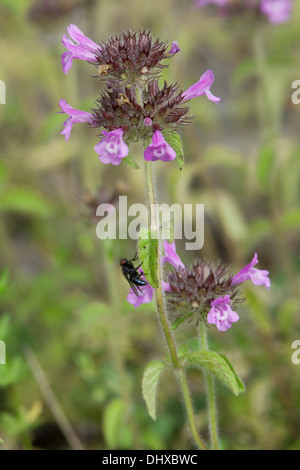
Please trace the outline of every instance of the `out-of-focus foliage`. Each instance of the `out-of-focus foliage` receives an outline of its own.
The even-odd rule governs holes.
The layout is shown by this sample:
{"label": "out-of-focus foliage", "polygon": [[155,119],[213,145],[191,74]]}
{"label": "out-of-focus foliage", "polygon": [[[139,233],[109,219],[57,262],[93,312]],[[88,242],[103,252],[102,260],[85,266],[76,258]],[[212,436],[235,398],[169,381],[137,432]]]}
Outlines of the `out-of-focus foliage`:
{"label": "out-of-focus foliage", "polygon": [[[51,406],[51,396],[45,397],[24,351],[29,348],[37,359],[66,418],[86,449],[188,449],[192,446],[175,381],[166,370],[160,382],[156,422],[149,417],[143,400],[141,382],[145,364],[163,356],[165,346],[158,328],[154,303],[135,308],[126,302],[128,287],[119,267],[119,258],[135,256],[136,246],[132,240],[99,241],[96,236],[96,220],[85,205],[87,191],[93,195],[102,186],[112,195],[120,182],[126,184],[129,203],[144,202],[144,169],[135,170],[125,165],[114,167],[100,163],[93,148],[98,139],[92,128],[76,125],[68,144],[60,134],[64,119],[59,112],[58,102],[63,97],[75,108],[88,111],[100,90],[99,82],[91,78],[89,65],[75,61],[67,77],[62,72],[60,58],[63,49],[60,40],[70,22],[76,24],[94,41],[104,40],[124,29],[149,29],[162,40],[178,41],[181,50],[164,72],[166,78],[187,88],[208,68],[215,72],[214,93],[223,98],[219,107],[202,97],[190,103],[195,120],[182,134],[185,158],[184,168],[179,172],[177,163],[156,162],[160,202],[205,203],[205,245],[199,253],[184,252],[184,243],[177,241],[178,252],[185,263],[197,256],[231,263],[236,273],[258,253],[261,269],[269,269],[272,283],[271,291],[249,285],[240,312],[241,320],[225,334],[209,328],[211,348],[227,356],[246,385],[246,392],[236,398],[221,383],[216,385],[222,443],[224,449],[298,449],[300,444],[300,366],[292,363],[292,342],[300,337],[299,297],[300,181],[299,107],[291,102],[291,83],[299,78],[300,6],[296,4],[291,23],[277,26],[267,24],[247,25],[241,17],[230,24],[213,16],[211,9],[195,10],[192,0],[174,0],[143,2],[136,0],[24,0],[16,2],[0,0],[1,61],[0,78],[6,82],[6,105],[0,105],[0,244],[0,339],[6,343],[6,364],[0,364],[0,442],[2,448],[68,448],[72,439],[63,432]],[[208,434],[205,407],[204,381],[191,370],[189,376],[200,428],[204,437]],[[178,327],[176,334],[180,344],[195,334],[195,330]],[[142,165],[142,155],[135,160]]]}

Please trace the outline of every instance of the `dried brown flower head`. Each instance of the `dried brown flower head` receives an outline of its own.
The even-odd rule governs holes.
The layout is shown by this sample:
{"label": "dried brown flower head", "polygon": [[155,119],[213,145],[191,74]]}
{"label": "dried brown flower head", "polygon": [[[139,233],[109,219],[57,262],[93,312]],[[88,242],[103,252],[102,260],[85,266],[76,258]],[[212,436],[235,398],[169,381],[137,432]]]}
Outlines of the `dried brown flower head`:
{"label": "dried brown flower head", "polygon": [[168,66],[160,62],[169,56],[166,55],[167,43],[161,42],[157,39],[153,41],[151,33],[144,30],[138,33],[130,31],[123,32],[121,35],[112,37],[106,42],[100,42],[100,48],[96,56],[98,69],[100,78],[104,74],[108,76],[112,79],[123,80],[124,84],[131,83],[140,79],[142,80],[151,76],[156,75],[164,68]]}

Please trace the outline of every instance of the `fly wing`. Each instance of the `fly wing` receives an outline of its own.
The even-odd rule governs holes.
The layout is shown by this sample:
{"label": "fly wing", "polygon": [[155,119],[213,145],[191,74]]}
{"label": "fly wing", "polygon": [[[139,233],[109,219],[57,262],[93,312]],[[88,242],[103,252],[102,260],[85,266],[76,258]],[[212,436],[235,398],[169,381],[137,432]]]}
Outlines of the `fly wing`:
{"label": "fly wing", "polygon": [[133,290],[134,294],[138,297],[142,294],[143,294],[142,290],[135,284],[129,279],[128,280],[128,281],[132,290]]}

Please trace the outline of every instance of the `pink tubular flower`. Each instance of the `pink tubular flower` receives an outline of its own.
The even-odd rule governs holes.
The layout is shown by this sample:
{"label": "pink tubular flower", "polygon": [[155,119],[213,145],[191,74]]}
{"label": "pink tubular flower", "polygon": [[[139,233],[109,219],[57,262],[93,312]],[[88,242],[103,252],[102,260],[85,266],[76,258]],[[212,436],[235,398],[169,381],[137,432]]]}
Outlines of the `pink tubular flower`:
{"label": "pink tubular flower", "polygon": [[[144,286],[140,286],[140,290],[142,291],[141,295],[137,296],[133,291],[131,288],[130,291],[128,295],[127,296],[127,301],[131,304],[136,308],[145,303],[149,303],[152,301],[154,292],[156,290],[148,283]],[[171,289],[170,285],[164,281],[162,281],[162,287],[164,292],[169,292]],[[142,272],[141,270],[140,268],[140,272]]]}
{"label": "pink tubular flower", "polygon": [[216,299],[211,302],[211,308],[207,316],[207,322],[211,324],[215,324],[219,331],[225,331],[231,328],[231,323],[239,321],[239,315],[231,309],[231,301],[229,295],[225,295],[224,297],[220,297]]}
{"label": "pink tubular flower", "polygon": [[199,81],[186,90],[182,95],[184,99],[183,101],[187,101],[188,100],[205,94],[209,100],[210,100],[217,103],[222,98],[216,97],[210,92],[210,88],[214,81],[214,75],[212,71],[213,70],[208,70],[200,77]]}
{"label": "pink tubular flower", "polygon": [[292,2],[289,0],[262,0],[260,7],[262,13],[268,17],[269,22],[274,24],[283,23],[289,21],[292,8]]}
{"label": "pink tubular flower", "polygon": [[71,38],[70,40],[67,35],[63,35],[62,43],[66,47],[67,51],[62,54],[62,64],[64,73],[67,74],[71,67],[74,59],[78,59],[87,61],[96,62],[96,53],[101,47],[95,43],[90,39],[84,35],[80,29],[75,25],[71,24],[68,28],[68,33]]}
{"label": "pink tubular flower", "polygon": [[250,279],[255,285],[260,285],[264,284],[267,289],[270,289],[271,283],[268,277],[269,271],[256,269],[252,266],[257,265],[258,261],[257,253],[255,253],[252,261],[246,266],[236,275],[232,278],[231,283],[232,286],[246,281]]}
{"label": "pink tubular flower", "polygon": [[176,153],[172,147],[166,142],[162,134],[159,130],[156,130],[153,135],[152,142],[144,151],[144,157],[146,161],[158,161],[156,160],[169,161],[176,159]]}
{"label": "pink tubular flower", "polygon": [[128,147],[123,138],[124,132],[122,128],[119,128],[110,132],[104,130],[102,133],[105,137],[94,147],[95,151],[98,153],[100,161],[106,164],[110,163],[114,165],[119,165],[122,159],[128,155],[129,151]]}
{"label": "pink tubular flower", "polygon": [[167,262],[177,269],[180,267],[184,268],[184,264],[183,263],[179,257],[176,252],[176,248],[175,241],[172,242],[174,243],[169,244],[165,239],[164,241],[164,248],[165,254],[162,259],[162,263],[166,263]]}
{"label": "pink tubular flower", "polygon": [[127,301],[131,304],[136,308],[140,306],[141,304],[145,303],[149,303],[151,302],[153,298],[154,289],[148,282],[147,285],[141,287],[142,293],[142,294],[138,296],[134,293],[132,289],[130,289],[130,291],[128,295],[127,296]]}
{"label": "pink tubular flower", "polygon": [[179,49],[178,43],[179,42],[176,41],[172,42],[171,47],[171,48],[168,52],[168,54],[177,54],[175,53],[180,52],[180,47]]}
{"label": "pink tubular flower", "polygon": [[87,122],[91,123],[93,122],[93,118],[91,113],[86,112],[74,109],[73,107],[66,102],[66,100],[62,99],[61,99],[59,103],[60,106],[62,110],[61,112],[68,114],[70,116],[64,123],[64,130],[60,133],[64,135],[66,143],[69,139],[71,134],[72,128],[74,123]]}

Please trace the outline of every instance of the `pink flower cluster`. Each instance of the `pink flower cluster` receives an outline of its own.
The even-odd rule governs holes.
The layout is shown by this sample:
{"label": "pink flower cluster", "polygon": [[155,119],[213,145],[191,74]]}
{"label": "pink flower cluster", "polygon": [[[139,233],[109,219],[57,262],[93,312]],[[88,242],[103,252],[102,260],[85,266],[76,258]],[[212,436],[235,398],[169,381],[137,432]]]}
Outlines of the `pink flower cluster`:
{"label": "pink flower cluster", "polygon": [[[210,304],[211,308],[207,316],[207,322],[216,325],[219,331],[225,331],[232,327],[232,323],[239,321],[239,317],[237,313],[231,309],[231,300],[229,295],[227,295],[214,299]],[[271,283],[268,276],[269,272],[265,270],[261,270],[253,267],[259,262],[256,252],[251,262],[247,265],[237,274],[231,279],[231,286],[250,280],[256,285],[265,285],[266,289],[270,289]],[[184,265],[179,256],[177,256],[175,242],[171,244],[164,240],[164,248],[165,254],[162,260],[163,264],[167,262],[172,265],[175,269],[184,268]],[[139,306],[143,303],[148,303],[152,301],[154,289],[149,283],[143,289],[143,293],[141,296],[137,297],[131,289],[127,297],[127,301],[132,304],[135,308]],[[170,285],[163,281],[163,290],[166,292],[171,290]]]}
{"label": "pink flower cluster", "polygon": [[[75,25],[71,24],[68,28],[70,38],[66,35],[63,36],[62,44],[66,47],[67,51],[62,54],[62,64],[64,73],[67,74],[71,67],[74,59],[78,59],[90,62],[97,62],[96,53],[101,47],[84,35],[80,29]],[[127,144],[123,139],[124,131],[121,127],[110,132],[104,130],[102,133],[104,136],[99,143],[95,145],[94,149],[98,154],[101,162],[107,164],[119,165],[124,157],[130,153]],[[144,158],[148,161],[170,161],[176,159],[176,154],[174,150],[166,141],[161,131],[157,130],[153,133],[152,142],[144,151]],[[209,70],[200,77],[199,81],[186,90],[183,94],[183,102],[204,95],[210,100],[217,103],[221,98],[216,97],[209,91],[214,81],[214,76],[213,71]],[[65,113],[70,116],[64,123],[64,129],[61,134],[65,135],[66,142],[70,137],[73,124],[83,122],[89,123],[93,127],[93,117],[91,113],[74,109],[63,98],[60,102],[61,112]],[[174,41],[168,54],[173,55],[180,51],[177,41]],[[144,122],[144,126],[151,126],[151,119],[147,118]]]}
{"label": "pink flower cluster", "polygon": [[260,9],[263,14],[268,18],[269,22],[275,24],[288,22],[290,19],[292,8],[292,4],[291,0],[262,0],[260,4]]}
{"label": "pink flower cluster", "polygon": [[[267,17],[268,21],[273,24],[284,23],[289,21],[293,5],[291,0],[260,0],[259,2],[251,1],[246,4],[246,8],[251,9],[259,8],[260,12]],[[202,7],[208,4],[214,4],[220,7],[227,7],[231,6],[231,0],[196,0],[195,7]],[[244,0],[240,3],[244,5]],[[236,5],[232,2],[233,6]]]}

